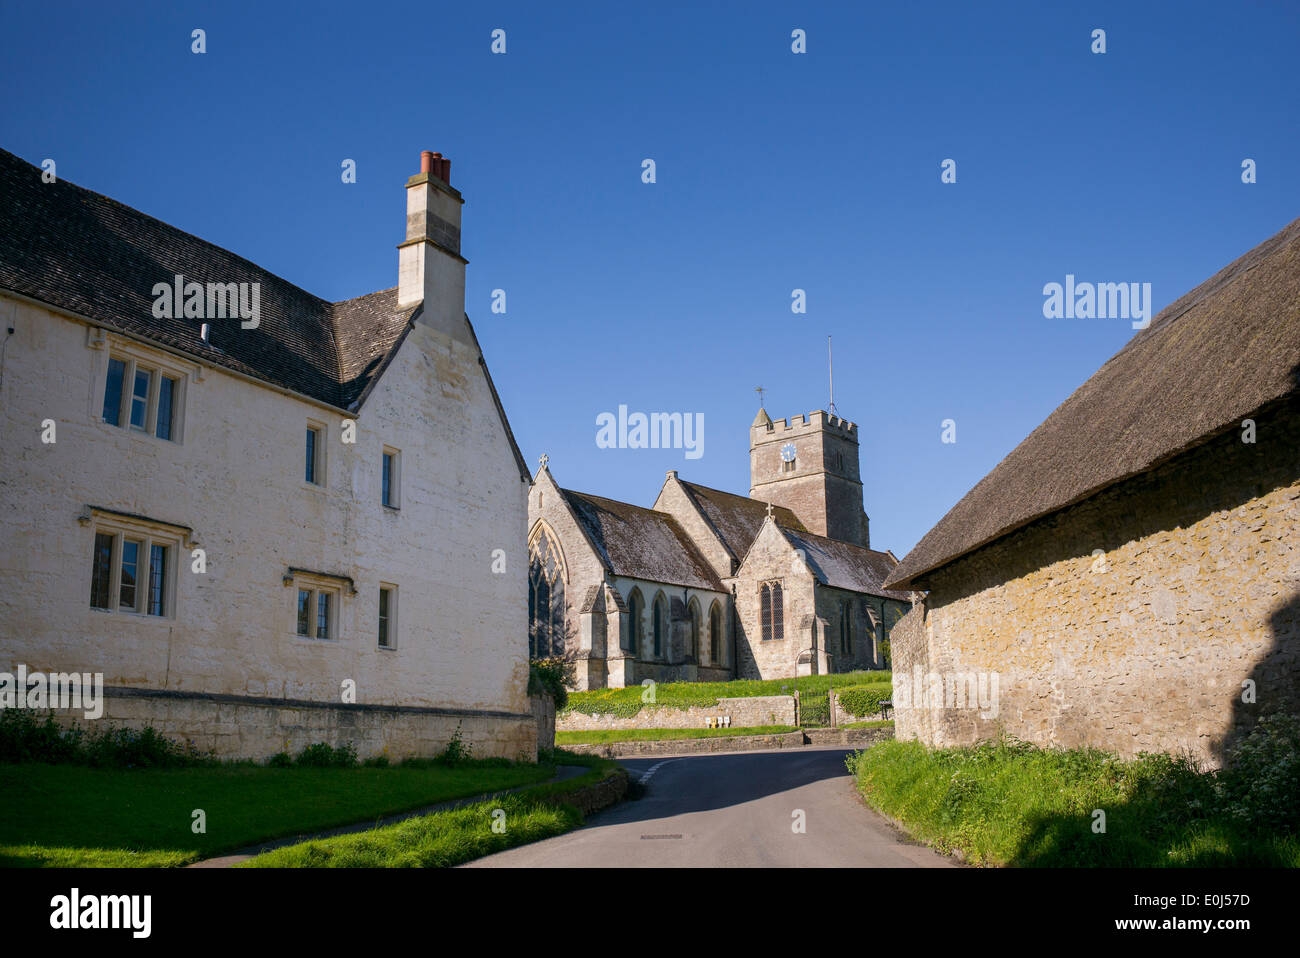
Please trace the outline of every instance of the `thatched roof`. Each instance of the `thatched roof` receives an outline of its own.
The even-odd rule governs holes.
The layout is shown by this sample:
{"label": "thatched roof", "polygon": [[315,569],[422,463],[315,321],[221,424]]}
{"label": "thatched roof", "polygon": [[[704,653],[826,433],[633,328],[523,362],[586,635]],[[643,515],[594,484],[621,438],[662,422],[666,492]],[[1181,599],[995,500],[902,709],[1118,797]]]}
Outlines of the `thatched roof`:
{"label": "thatched roof", "polygon": [[668,584],[718,591],[725,591],[715,573],[674,518],[669,514],[614,500],[568,490],[561,490],[583,530],[612,574]]}
{"label": "thatched roof", "polygon": [[910,602],[909,593],[884,589],[883,584],[898,562],[891,554],[806,532],[783,528],[782,532],[795,549],[800,550],[818,581],[832,587]]}
{"label": "thatched roof", "polygon": [[885,584],[892,588],[926,588],[927,574],[1035,520],[1072,505],[1116,483],[1147,470],[1240,424],[1242,420],[1275,400],[1296,392],[1300,375],[1300,220],[1295,221],[1166,308],[1075,392],[943,517],[902,561]]}

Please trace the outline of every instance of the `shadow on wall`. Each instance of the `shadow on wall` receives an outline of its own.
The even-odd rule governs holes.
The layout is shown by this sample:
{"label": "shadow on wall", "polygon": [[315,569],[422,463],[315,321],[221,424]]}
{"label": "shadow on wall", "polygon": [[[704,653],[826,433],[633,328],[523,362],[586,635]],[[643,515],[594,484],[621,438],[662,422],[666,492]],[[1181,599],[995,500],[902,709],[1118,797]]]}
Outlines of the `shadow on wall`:
{"label": "shadow on wall", "polygon": [[[1252,822],[1230,826],[1224,813],[1207,820],[1201,811],[1215,801],[1213,790],[1206,778],[1170,775],[1159,789],[1137,787],[1125,804],[1104,808],[1108,830],[1103,834],[1094,833],[1091,813],[1044,815],[1030,821],[1028,830],[1008,864],[1020,867],[1059,867],[1082,866],[1151,867],[1171,864],[1170,851],[1179,852],[1177,864],[1189,867],[1247,866],[1252,867],[1286,867],[1295,864],[1284,830],[1275,834],[1264,829],[1251,833]],[[1267,653],[1257,662],[1248,679],[1254,683],[1254,703],[1242,702],[1242,688],[1230,686],[1223,693],[1235,697],[1233,730],[1210,749],[1217,761],[1229,763],[1235,746],[1258,725],[1261,718],[1280,711],[1300,716],[1300,589],[1291,581],[1289,597],[1281,602],[1270,618],[1273,640]]]}
{"label": "shadow on wall", "polygon": [[[1233,750],[1257,725],[1261,717],[1277,712],[1300,715],[1300,586],[1294,578],[1287,583],[1291,594],[1281,602],[1270,616],[1271,645],[1256,663],[1248,677],[1226,693],[1234,695],[1232,730],[1210,750],[1217,761],[1227,765]],[[1291,574],[1300,576],[1300,555],[1291,567]]]}
{"label": "shadow on wall", "polygon": [[[1209,441],[1027,525],[955,561],[928,591],[931,611],[1032,574],[1055,563],[1070,560],[1086,561],[1099,548],[1109,555],[1130,543],[1173,529],[1191,527],[1214,513],[1232,511],[1295,480],[1295,474],[1267,443],[1246,444],[1240,441],[1241,429],[1236,424]],[[1256,413],[1259,422],[1300,422],[1300,392]],[[1180,488],[1173,496],[1170,487]]]}

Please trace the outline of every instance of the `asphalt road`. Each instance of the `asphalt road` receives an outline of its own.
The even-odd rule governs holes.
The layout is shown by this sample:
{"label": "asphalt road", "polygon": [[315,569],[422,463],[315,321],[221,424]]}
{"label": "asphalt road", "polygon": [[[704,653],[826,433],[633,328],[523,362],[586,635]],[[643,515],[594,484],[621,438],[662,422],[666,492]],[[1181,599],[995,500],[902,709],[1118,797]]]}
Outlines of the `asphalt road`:
{"label": "asphalt road", "polygon": [[951,862],[929,849],[910,842],[860,800],[843,762],[850,749],[799,749],[620,760],[633,777],[644,782],[644,795],[589,817],[585,826],[573,832],[474,861],[464,867],[950,867]]}

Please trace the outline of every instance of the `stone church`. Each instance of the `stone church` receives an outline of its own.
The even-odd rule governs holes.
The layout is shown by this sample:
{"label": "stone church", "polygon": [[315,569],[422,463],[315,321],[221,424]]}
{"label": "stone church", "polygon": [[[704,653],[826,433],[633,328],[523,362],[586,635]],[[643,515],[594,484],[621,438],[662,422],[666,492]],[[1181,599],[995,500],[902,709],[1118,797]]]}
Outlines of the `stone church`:
{"label": "stone church", "polygon": [[145,726],[223,756],[261,758],[318,742],[353,744],[361,755],[434,755],[458,732],[478,756],[535,757],[537,734],[527,692],[525,542],[529,477],[464,307],[465,260],[460,253],[462,194],[450,184],[449,161],[431,152],[393,198],[394,286],[343,302],[328,302],[237,255],[140,212],[0,151],[0,560],[0,671],[102,675],[106,721]]}
{"label": "stone church", "polygon": [[577,664],[577,688],[626,687],[651,679],[657,682],[771,678],[883,668],[890,627],[910,609],[910,594],[881,586],[898,562],[891,552],[871,550],[860,477],[857,425],[823,411],[774,423],[761,408],[750,430],[750,489],[748,497],[697,485],[670,470],[654,503],[648,508],[559,487],[544,456],[529,495],[529,645],[532,656],[573,655]]}

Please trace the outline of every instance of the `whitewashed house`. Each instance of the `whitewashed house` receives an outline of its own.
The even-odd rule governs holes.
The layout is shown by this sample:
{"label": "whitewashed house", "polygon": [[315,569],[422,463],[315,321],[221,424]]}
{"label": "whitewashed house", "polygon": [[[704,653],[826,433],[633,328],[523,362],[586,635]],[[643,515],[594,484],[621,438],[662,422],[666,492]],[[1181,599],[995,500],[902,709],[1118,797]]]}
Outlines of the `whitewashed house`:
{"label": "whitewashed house", "polygon": [[529,478],[464,308],[465,259],[460,256],[461,194],[448,183],[449,161],[428,152],[406,186],[406,238],[399,246],[399,285],[343,302],[330,303],[219,247],[67,181],[43,182],[40,169],[0,150],[0,651],[0,669],[104,674],[106,720],[153,727],[224,756],[264,756],[319,741],[354,744],[361,754],[433,754],[459,730],[476,754],[533,758],[537,739],[526,688],[527,497]]}

